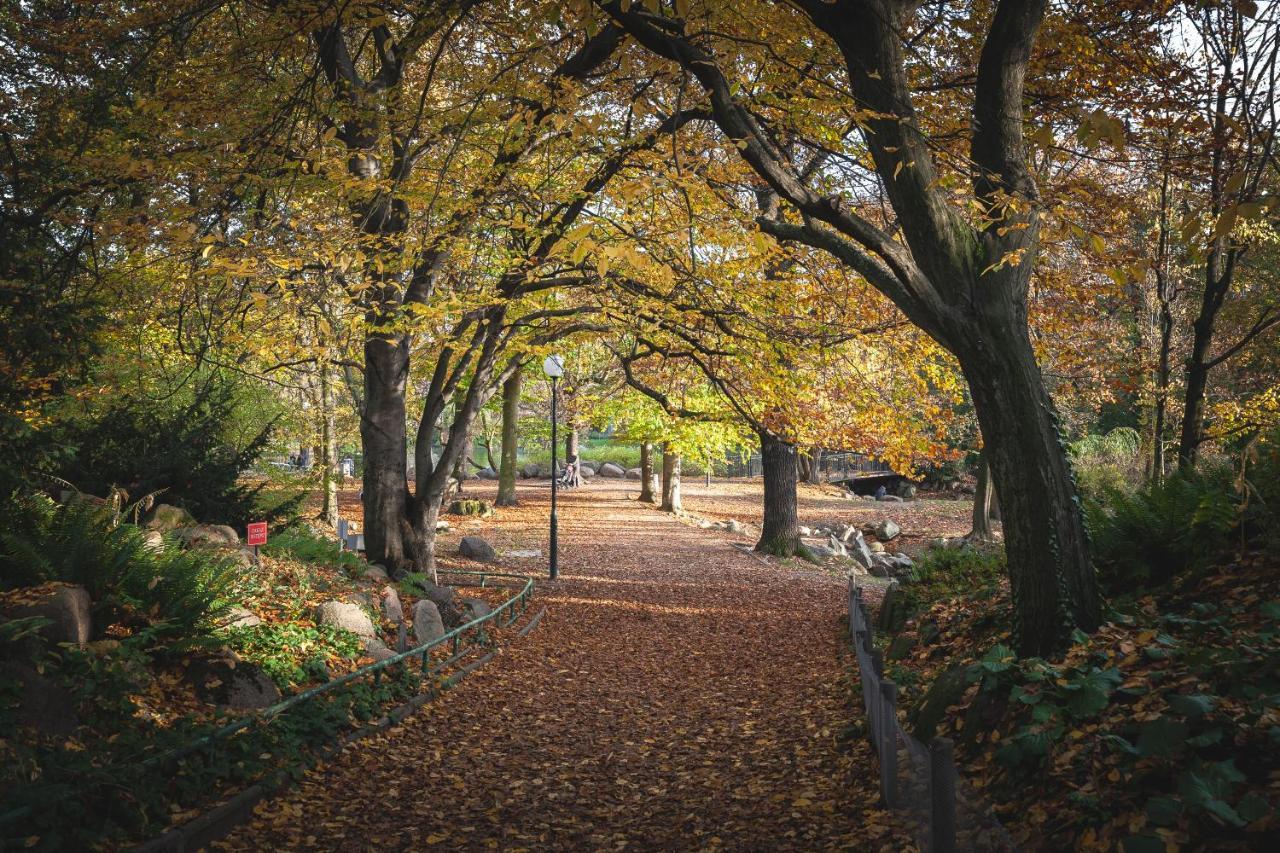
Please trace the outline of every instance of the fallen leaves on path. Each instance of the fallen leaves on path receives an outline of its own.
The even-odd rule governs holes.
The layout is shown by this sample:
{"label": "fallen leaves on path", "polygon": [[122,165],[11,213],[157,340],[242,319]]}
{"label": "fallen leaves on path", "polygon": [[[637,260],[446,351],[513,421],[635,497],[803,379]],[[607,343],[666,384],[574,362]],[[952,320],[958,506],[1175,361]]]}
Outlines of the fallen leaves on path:
{"label": "fallen leaves on path", "polygon": [[[385,734],[349,747],[280,798],[260,805],[255,819],[224,842],[227,849],[372,849],[404,848],[479,849],[905,849],[876,803],[875,764],[865,740],[845,736],[855,717],[840,636],[846,593],[843,582],[820,573],[765,566],[714,536],[635,502],[624,484],[603,484],[567,494],[561,509],[561,580],[539,583],[537,599],[549,609],[541,625],[457,688]],[[483,528],[499,545],[540,543],[546,516],[545,490],[535,484],[521,488],[522,508],[502,511]],[[511,565],[540,574],[541,560],[516,560]]]}

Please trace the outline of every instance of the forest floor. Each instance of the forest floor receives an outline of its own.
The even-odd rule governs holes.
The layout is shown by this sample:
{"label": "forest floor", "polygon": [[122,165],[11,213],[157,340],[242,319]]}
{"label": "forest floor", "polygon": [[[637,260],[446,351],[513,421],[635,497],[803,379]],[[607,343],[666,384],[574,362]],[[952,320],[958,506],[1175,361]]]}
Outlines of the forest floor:
{"label": "forest floor", "polygon": [[[385,734],[351,745],[279,798],[259,805],[255,819],[223,842],[224,849],[368,849],[374,848],[521,849],[907,849],[909,842],[878,807],[874,759],[864,738],[850,736],[861,713],[852,702],[842,626],[846,617],[846,585],[840,573],[798,561],[765,560],[740,548],[751,541],[637,504],[638,483],[597,479],[584,488],[565,492],[560,507],[561,577],[544,581],[546,558],[504,556],[505,551],[545,548],[549,490],[546,481],[520,483],[518,508],[500,509],[489,519],[456,519],[440,550],[452,556],[458,535],[478,532],[496,545],[501,564],[539,577],[536,600],[548,608],[540,626],[462,684]],[[963,532],[968,503],[942,500],[890,505],[841,500],[833,490],[805,486],[801,498],[803,521],[840,520],[863,524],[892,514],[909,537],[935,536]],[[687,483],[686,508],[695,516],[759,522],[760,482]],[[494,483],[467,483],[467,497],[493,498]],[[343,495],[343,514],[358,518],[354,491]]]}

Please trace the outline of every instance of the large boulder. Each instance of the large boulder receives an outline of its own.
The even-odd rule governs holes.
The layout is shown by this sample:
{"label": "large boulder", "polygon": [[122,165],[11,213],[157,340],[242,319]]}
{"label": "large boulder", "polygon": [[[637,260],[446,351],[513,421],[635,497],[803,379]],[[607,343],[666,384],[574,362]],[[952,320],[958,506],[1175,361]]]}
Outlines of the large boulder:
{"label": "large boulder", "polygon": [[492,514],[492,508],[488,502],[480,499],[459,499],[451,502],[448,508],[448,513],[456,515],[486,517]]}
{"label": "large boulder", "polygon": [[873,563],[873,556],[861,532],[854,527],[851,535],[847,540],[846,548],[849,556],[864,569],[871,570]]}
{"label": "large boulder", "polygon": [[43,639],[53,644],[70,643],[83,648],[92,635],[92,623],[90,609],[92,603],[88,593],[82,586],[64,586],[48,591],[43,591],[36,598],[8,608],[4,615],[12,619],[41,618],[51,620],[38,632]]}
{"label": "large boulder", "polygon": [[499,473],[491,468],[485,468],[481,469],[477,472],[477,476],[481,479],[486,480],[497,480],[499,477]]}
{"label": "large boulder", "polygon": [[230,607],[219,621],[220,628],[236,628],[253,627],[263,624],[263,620],[251,611],[241,606]]}
{"label": "large boulder", "polygon": [[475,598],[465,598],[461,600],[463,622],[469,622],[481,618],[488,615],[492,612],[492,608],[488,603],[481,599]]}
{"label": "large boulder", "polygon": [[212,660],[200,659],[189,665],[186,671],[186,679],[195,686],[197,693],[203,700],[235,710],[254,710],[267,708],[281,701],[282,697],[278,687],[257,665],[241,661]]}
{"label": "large boulder", "polygon": [[626,477],[626,471],[620,466],[611,462],[606,462],[600,468],[599,473],[602,477],[622,479]]}
{"label": "large boulder", "polygon": [[338,601],[327,601],[318,606],[315,615],[317,624],[330,626],[347,630],[364,640],[377,639],[377,631],[371,619],[362,607],[355,603]]}
{"label": "large boulder", "polygon": [[423,598],[415,604],[413,611],[413,628],[415,637],[419,645],[433,641],[445,635],[446,631],[443,619],[438,606],[432,601]]}
{"label": "large boulder", "polygon": [[195,518],[184,509],[170,505],[161,503],[154,506],[146,516],[144,526],[150,529],[165,531],[194,526],[196,522]]}
{"label": "large boulder", "polygon": [[590,464],[586,463],[582,463],[580,469],[580,476],[585,479],[589,479],[595,477],[597,473],[595,468]]}
{"label": "large boulder", "polygon": [[202,546],[234,546],[239,544],[240,540],[238,535],[234,529],[226,525],[197,524],[192,526],[179,528],[174,531],[174,535],[187,547]]}
{"label": "large boulder", "polygon": [[384,583],[389,580],[389,576],[385,568],[377,564],[370,564],[363,572],[362,577],[364,580],[374,583]]}
{"label": "large boulder", "polygon": [[625,479],[639,481],[642,479],[642,468],[635,468],[627,469],[625,473]]}
{"label": "large boulder", "polygon": [[520,472],[521,476],[527,479],[538,478],[543,476],[542,466],[535,462],[530,462],[521,467]]}
{"label": "large boulder", "polygon": [[157,529],[143,529],[141,533],[144,549],[154,552],[162,552],[165,548],[165,541],[163,533]]}
{"label": "large boulder", "polygon": [[460,542],[459,553],[463,556],[480,562],[491,563],[496,561],[496,552],[491,544],[479,536],[464,536]]}
{"label": "large boulder", "polygon": [[875,534],[877,539],[882,542],[888,542],[898,537],[901,532],[901,528],[896,522],[886,519],[878,524],[875,529]]}
{"label": "large boulder", "polygon": [[393,586],[388,585],[383,588],[382,595],[381,606],[384,617],[389,621],[393,623],[397,623],[403,621],[404,617],[403,607],[399,596],[396,590]]}

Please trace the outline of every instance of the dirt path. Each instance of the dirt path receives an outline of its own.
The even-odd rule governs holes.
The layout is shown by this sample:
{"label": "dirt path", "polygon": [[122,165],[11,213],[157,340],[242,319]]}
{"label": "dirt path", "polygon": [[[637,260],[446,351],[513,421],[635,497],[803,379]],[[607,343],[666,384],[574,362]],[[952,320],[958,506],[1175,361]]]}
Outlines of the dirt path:
{"label": "dirt path", "polygon": [[[862,741],[839,737],[854,715],[838,647],[845,592],[842,580],[815,572],[780,569],[734,550],[725,534],[702,530],[635,503],[627,483],[598,483],[567,495],[561,509],[562,575],[556,584],[539,580],[537,599],[549,609],[540,626],[454,690],[385,735],[350,747],[282,797],[259,806],[258,818],[226,841],[231,849],[476,849],[869,849],[885,841],[887,817],[874,809],[874,766]],[[505,511],[483,527],[500,542],[544,547],[545,487],[521,486],[521,509]],[[544,561],[522,561],[523,570],[542,574]]]}

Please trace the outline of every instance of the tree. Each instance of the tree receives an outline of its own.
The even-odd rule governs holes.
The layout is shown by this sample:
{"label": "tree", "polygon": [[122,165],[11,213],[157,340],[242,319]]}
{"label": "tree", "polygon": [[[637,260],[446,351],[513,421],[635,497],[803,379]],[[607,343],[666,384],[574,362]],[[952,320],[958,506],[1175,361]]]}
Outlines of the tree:
{"label": "tree", "polygon": [[[716,124],[770,189],[789,205],[788,216],[760,219],[760,226],[773,236],[830,252],[890,297],[908,318],[956,356],[972,394],[1005,512],[1006,546],[1015,601],[1017,642],[1023,654],[1056,654],[1066,647],[1072,624],[1090,632],[1100,623],[1101,605],[1071,474],[1053,407],[1038,368],[1027,328],[1027,290],[1037,250],[1040,215],[1035,184],[1027,167],[1022,127],[1024,80],[1046,3],[998,1],[983,36],[974,74],[970,142],[972,218],[950,202],[955,183],[945,182],[916,114],[904,43],[917,12],[914,5],[890,0],[800,1],[795,4],[810,24],[836,47],[843,61],[856,124],[885,197],[896,214],[901,240],[852,208],[844,197],[815,187],[777,143],[778,134],[746,101],[756,86],[731,80],[708,35],[690,37],[684,22],[616,0],[597,4],[645,49],[682,67],[706,92]],[[792,14],[753,6],[746,19]]]}
{"label": "tree", "polygon": [[516,488],[517,472],[519,411],[523,370],[523,364],[516,364],[503,384],[502,395],[501,461],[498,492],[495,502],[497,506],[517,506]]}

